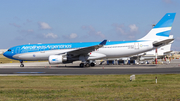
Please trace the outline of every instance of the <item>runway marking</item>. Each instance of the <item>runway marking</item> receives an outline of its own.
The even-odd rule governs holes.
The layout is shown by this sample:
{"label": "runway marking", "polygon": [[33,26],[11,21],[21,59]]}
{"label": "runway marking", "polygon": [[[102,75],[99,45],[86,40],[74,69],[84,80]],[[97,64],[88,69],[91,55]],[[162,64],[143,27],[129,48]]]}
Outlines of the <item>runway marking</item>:
{"label": "runway marking", "polygon": [[14,72],[17,74],[42,74],[46,72],[44,72]]}

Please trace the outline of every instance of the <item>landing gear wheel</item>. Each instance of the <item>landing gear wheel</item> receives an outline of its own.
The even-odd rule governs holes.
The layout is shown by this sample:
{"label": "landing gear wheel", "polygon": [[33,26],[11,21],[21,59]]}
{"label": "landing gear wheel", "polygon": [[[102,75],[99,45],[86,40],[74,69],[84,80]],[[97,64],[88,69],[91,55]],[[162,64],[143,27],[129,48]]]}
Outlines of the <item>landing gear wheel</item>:
{"label": "landing gear wheel", "polygon": [[80,63],[80,67],[84,67],[85,66],[84,63]]}
{"label": "landing gear wheel", "polygon": [[90,66],[93,67],[95,66],[95,63],[91,63]]}
{"label": "landing gear wheel", "polygon": [[20,61],[21,64],[20,67],[24,67],[23,61]]}
{"label": "landing gear wheel", "polygon": [[21,64],[20,67],[24,67],[24,64]]}

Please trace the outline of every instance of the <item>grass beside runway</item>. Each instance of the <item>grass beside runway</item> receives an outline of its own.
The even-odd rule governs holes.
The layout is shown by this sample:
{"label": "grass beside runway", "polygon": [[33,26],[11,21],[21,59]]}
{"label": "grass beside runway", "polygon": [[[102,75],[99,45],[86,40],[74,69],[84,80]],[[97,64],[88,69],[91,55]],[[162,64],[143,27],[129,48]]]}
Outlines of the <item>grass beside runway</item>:
{"label": "grass beside runway", "polygon": [[[17,60],[15,60],[7,58],[4,56],[2,55],[4,54],[0,54],[0,64],[7,63],[21,63]],[[43,61],[23,61],[26,62],[45,62]]]}
{"label": "grass beside runway", "polygon": [[[101,100],[102,101],[110,100],[114,101],[129,100],[143,100],[141,101],[148,100],[180,100],[180,74],[164,74],[152,75],[136,75],[136,81],[129,81],[130,75],[90,75],[56,76],[0,76],[0,100],[6,101],[11,100],[22,100],[41,101],[62,100],[60,101],[69,100],[84,100],[88,101],[90,100],[97,101]],[[156,85],[155,81],[155,77],[158,76],[158,81]]]}
{"label": "grass beside runway", "polygon": [[3,54],[0,54],[0,64],[5,63],[18,63],[20,61],[10,59],[3,56]]}

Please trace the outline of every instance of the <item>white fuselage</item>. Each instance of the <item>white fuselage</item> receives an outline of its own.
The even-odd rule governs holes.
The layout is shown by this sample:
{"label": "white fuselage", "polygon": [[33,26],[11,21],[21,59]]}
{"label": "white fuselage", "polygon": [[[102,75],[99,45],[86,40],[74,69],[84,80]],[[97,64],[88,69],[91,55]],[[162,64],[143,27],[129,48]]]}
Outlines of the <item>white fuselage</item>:
{"label": "white fuselage", "polygon": [[[131,43],[119,44],[109,45],[105,45],[102,47],[94,51],[89,53],[88,56],[88,60],[92,60],[104,58],[116,58],[129,56],[137,54],[148,51],[153,49],[152,41],[147,41],[145,42],[137,42]],[[49,56],[52,55],[57,55],[63,53],[70,52],[68,51],[77,50],[75,49],[59,49],[55,50],[40,51],[36,52],[30,52],[19,54],[14,55],[13,58],[19,59],[20,60],[24,60],[37,61],[48,60]]]}

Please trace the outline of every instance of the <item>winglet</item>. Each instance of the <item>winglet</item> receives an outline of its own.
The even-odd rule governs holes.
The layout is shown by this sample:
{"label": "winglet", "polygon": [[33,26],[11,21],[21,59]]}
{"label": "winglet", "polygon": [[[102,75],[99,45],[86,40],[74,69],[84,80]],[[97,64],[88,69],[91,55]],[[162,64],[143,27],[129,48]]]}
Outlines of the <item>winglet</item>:
{"label": "winglet", "polygon": [[98,45],[105,45],[107,41],[108,40],[104,40]]}

